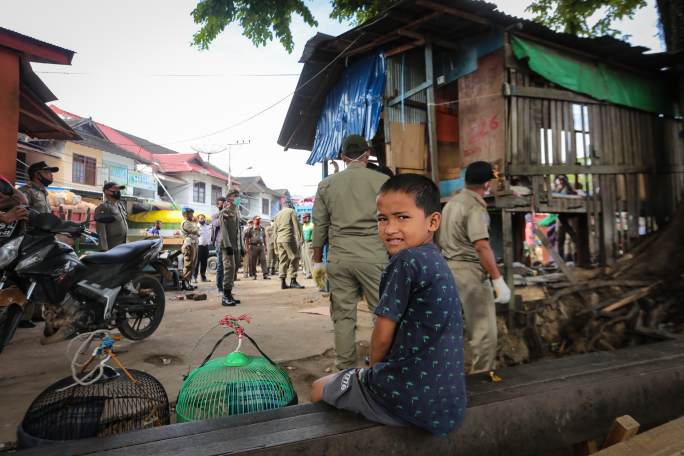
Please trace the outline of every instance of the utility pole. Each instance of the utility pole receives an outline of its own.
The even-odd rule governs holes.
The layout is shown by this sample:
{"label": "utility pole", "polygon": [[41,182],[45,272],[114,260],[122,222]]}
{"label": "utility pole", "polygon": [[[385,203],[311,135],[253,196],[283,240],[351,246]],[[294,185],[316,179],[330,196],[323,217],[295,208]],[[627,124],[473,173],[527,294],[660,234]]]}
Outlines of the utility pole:
{"label": "utility pole", "polygon": [[232,179],[231,158],[231,150],[232,146],[239,146],[246,145],[250,144],[251,140],[238,140],[234,142],[226,144],[228,152],[228,185],[229,191],[232,187]]}
{"label": "utility pole", "polygon": [[200,154],[206,154],[207,156],[207,162],[210,163],[210,159],[211,155],[217,154],[222,152],[226,150],[228,148],[224,146],[215,146],[211,149],[192,146],[191,147],[192,149]]}

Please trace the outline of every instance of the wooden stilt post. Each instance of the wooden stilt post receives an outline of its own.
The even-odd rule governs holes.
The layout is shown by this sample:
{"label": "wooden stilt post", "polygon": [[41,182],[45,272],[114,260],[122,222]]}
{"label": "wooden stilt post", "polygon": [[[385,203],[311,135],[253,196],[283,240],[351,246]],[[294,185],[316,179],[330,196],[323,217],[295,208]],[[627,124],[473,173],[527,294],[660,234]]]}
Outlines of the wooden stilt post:
{"label": "wooden stilt post", "polygon": [[502,209],[502,221],[503,243],[504,277],[511,291],[511,296],[508,305],[508,326],[510,331],[512,328],[515,311],[515,299],[513,273],[514,252],[513,237],[513,232],[512,213],[505,209]]}
{"label": "wooden stilt post", "polygon": [[438,144],[436,128],[436,113],[434,87],[433,49],[431,43],[427,42],[425,46],[425,62],[426,80],[430,85],[426,88],[427,102],[427,115],[430,165],[431,169],[431,177],[435,184],[439,185],[439,171],[438,148]]}

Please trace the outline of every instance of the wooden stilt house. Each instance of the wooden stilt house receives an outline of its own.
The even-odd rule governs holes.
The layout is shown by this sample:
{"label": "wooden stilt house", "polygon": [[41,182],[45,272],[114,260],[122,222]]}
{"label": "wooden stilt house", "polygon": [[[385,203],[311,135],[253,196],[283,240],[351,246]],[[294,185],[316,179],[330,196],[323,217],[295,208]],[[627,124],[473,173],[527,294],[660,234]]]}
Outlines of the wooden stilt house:
{"label": "wooden stilt house", "polygon": [[[444,202],[463,187],[463,169],[476,159],[492,162],[501,175],[488,202],[495,228],[494,244],[513,280],[510,265],[522,255],[525,214],[540,212],[564,214],[575,218],[577,258],[582,265],[594,262],[608,264],[628,250],[638,238],[665,224],[676,210],[684,187],[684,140],[681,116],[677,113],[673,78],[667,54],[643,54],[646,50],[609,37],[588,39],[551,31],[541,25],[500,13],[493,4],[470,0],[404,0],[373,19],[337,37],[319,34],[308,42],[301,60],[305,64],[278,141],[285,148],[312,150],[308,163],[326,163],[337,156],[342,138],[351,133],[363,134],[372,143],[376,160],[396,172],[418,172],[429,176],[439,185]],[[578,194],[570,195],[555,192],[553,179],[564,174]]]}

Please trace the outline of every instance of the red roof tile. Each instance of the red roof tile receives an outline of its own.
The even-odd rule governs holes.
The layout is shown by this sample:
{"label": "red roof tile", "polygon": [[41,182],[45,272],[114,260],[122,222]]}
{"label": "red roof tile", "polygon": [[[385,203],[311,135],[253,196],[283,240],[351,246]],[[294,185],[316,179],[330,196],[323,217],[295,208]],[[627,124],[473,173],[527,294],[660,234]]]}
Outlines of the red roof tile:
{"label": "red roof tile", "polygon": [[[143,140],[142,144],[123,133],[109,126],[93,121],[102,134],[113,144],[134,154],[145,162],[158,164],[161,172],[165,173],[194,172],[209,175],[213,177],[227,181],[229,179],[228,174],[205,162],[198,153],[155,153],[145,147],[149,144],[149,141]],[[61,109],[54,105],[50,105],[50,108],[61,117],[67,120],[79,120],[84,118]]]}

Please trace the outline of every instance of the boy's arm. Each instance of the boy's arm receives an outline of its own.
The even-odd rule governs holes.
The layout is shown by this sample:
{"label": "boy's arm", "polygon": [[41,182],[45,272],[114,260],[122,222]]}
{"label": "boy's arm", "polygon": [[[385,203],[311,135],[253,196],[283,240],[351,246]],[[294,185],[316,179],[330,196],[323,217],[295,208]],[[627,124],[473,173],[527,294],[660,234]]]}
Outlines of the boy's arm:
{"label": "boy's arm", "polygon": [[393,342],[397,324],[396,322],[387,318],[380,316],[378,316],[375,322],[371,338],[370,351],[370,366],[382,361],[390,350]]}

